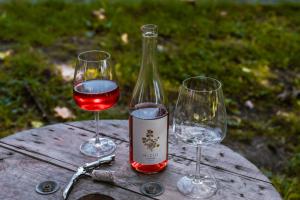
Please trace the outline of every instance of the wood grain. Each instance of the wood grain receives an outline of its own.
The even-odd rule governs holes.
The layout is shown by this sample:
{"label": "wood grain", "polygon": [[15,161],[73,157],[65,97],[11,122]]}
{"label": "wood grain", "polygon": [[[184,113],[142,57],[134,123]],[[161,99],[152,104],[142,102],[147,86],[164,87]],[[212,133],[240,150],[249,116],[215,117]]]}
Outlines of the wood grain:
{"label": "wood grain", "polygon": [[[73,171],[64,169],[36,159],[0,147],[0,186],[1,190],[0,195],[0,200],[47,200],[61,200],[63,187],[72,175]],[[146,200],[152,198],[145,197],[122,188],[107,184],[101,184],[95,183],[91,180],[86,178],[81,180],[78,185],[76,185],[69,198],[71,200],[76,200],[85,195],[92,193],[100,193],[114,198],[115,199],[124,199],[125,195],[129,199],[139,200],[140,199]],[[47,195],[41,195],[35,192],[35,185],[44,180],[54,180],[60,183],[60,190],[53,194]]]}
{"label": "wood grain", "polygon": [[[201,162],[205,165],[226,170],[230,172],[235,173],[267,182],[270,182],[268,178],[262,174],[256,166],[242,156],[223,145],[216,145],[204,148]],[[101,132],[106,136],[128,142],[128,122],[125,120],[102,120]],[[176,144],[173,134],[170,134],[169,141],[169,152],[172,156],[176,156],[190,160],[196,161],[195,152],[195,148],[183,144],[177,145]],[[95,127],[93,121],[83,121],[79,122],[66,123],[72,126],[93,132]],[[168,130],[172,130],[171,128]]]}
{"label": "wood grain", "polygon": [[[90,122],[77,122],[69,124],[58,124],[21,132],[3,139],[0,142],[0,146],[19,152],[38,159],[42,162],[46,162],[68,170],[73,171],[79,166],[86,162],[95,160],[79,153],[79,145],[85,140],[93,136],[93,128]],[[142,183],[153,180],[161,182],[166,188],[165,193],[156,199],[187,199],[176,190],[176,183],[183,175],[187,174],[189,170],[193,170],[195,164],[192,149],[177,147],[172,142],[170,145],[171,152],[169,166],[164,172],[149,176],[136,173],[130,169],[128,162],[128,138],[127,121],[109,120],[111,121],[102,121],[103,131],[115,141],[118,145],[116,153],[116,163],[108,169],[123,172],[124,176],[120,177],[114,187],[130,191],[137,196],[140,193],[139,188]],[[207,149],[204,153],[204,158],[210,158],[201,166],[209,168],[212,173],[219,181],[221,189],[212,199],[253,199],[257,200],[262,199],[273,200],[282,199],[265,176],[261,174],[257,168],[243,157],[224,146],[221,145],[209,151]],[[231,166],[240,166],[238,167],[229,167]],[[81,193],[79,189],[77,193]]]}

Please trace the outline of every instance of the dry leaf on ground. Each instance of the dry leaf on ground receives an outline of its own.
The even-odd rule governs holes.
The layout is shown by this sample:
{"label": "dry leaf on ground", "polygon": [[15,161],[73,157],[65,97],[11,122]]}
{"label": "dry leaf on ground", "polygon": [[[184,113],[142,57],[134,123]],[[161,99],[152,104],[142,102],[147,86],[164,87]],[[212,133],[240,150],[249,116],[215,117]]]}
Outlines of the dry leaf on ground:
{"label": "dry leaf on ground", "polygon": [[245,102],[245,106],[249,108],[249,109],[253,109],[254,107],[254,105],[252,101],[248,100]]}
{"label": "dry leaf on ground", "polygon": [[56,114],[56,116],[58,116],[64,119],[71,119],[75,118],[75,115],[73,114],[71,110],[66,107],[55,107],[54,110]]}
{"label": "dry leaf on ground", "polygon": [[222,11],[221,10],[220,15],[223,17],[227,16],[228,12],[227,14],[227,11]]}
{"label": "dry leaf on ground", "polygon": [[102,8],[98,9],[100,10],[95,10],[92,12],[95,17],[97,17],[97,19],[101,21],[106,19],[105,12],[106,11]]}
{"label": "dry leaf on ground", "polygon": [[11,50],[7,50],[5,51],[1,51],[0,54],[0,60],[4,60],[4,59],[9,56],[14,52]]}
{"label": "dry leaf on ground", "polygon": [[162,45],[157,45],[157,49],[160,53],[161,52],[165,51],[165,47]]}
{"label": "dry leaf on ground", "polygon": [[124,44],[128,44],[128,34],[126,33],[124,33],[121,35],[121,39]]}
{"label": "dry leaf on ground", "polygon": [[45,124],[43,122],[39,121],[31,121],[31,126],[34,128],[38,128],[43,126]]}
{"label": "dry leaf on ground", "polygon": [[246,73],[250,73],[251,71],[252,70],[246,67],[242,67],[242,71]]}
{"label": "dry leaf on ground", "polygon": [[75,71],[73,67],[69,65],[65,64],[59,64],[61,65],[57,65],[56,67],[59,71],[60,69],[61,75],[65,81],[70,81],[72,80],[74,75],[74,71]]}

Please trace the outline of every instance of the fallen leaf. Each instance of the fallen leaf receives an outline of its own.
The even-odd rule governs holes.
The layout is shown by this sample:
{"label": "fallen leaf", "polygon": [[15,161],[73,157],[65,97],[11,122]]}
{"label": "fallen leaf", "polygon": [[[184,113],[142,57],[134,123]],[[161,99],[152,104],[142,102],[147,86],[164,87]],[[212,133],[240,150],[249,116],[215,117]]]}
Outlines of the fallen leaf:
{"label": "fallen leaf", "polygon": [[43,122],[39,121],[31,121],[31,126],[34,128],[38,128],[43,126],[45,124]]}
{"label": "fallen leaf", "polygon": [[266,87],[270,87],[271,86],[269,81],[267,80],[260,80],[260,82],[259,80],[260,84]]}
{"label": "fallen leaf", "polygon": [[273,87],[270,82],[269,79],[271,78],[275,78],[277,77],[272,70],[271,71],[267,63],[262,63],[257,67],[253,73],[258,82],[262,85],[266,87]]}
{"label": "fallen leaf", "polygon": [[13,51],[11,50],[8,50],[0,52],[0,60],[4,60],[5,58],[10,56],[11,55]]}
{"label": "fallen leaf", "polygon": [[121,35],[121,39],[124,44],[128,44],[128,34],[126,33],[124,33]]}
{"label": "fallen leaf", "polygon": [[102,8],[98,9],[100,10],[94,10],[93,13],[94,16],[98,18],[97,19],[101,21],[106,19],[105,12],[106,11]]}
{"label": "fallen leaf", "polygon": [[70,110],[66,107],[55,107],[54,110],[56,112],[56,116],[58,116],[64,119],[68,119],[75,118],[75,116],[72,112],[71,110]]}
{"label": "fallen leaf", "polygon": [[165,47],[162,45],[157,45],[157,48],[159,52],[161,52],[165,51]]}
{"label": "fallen leaf", "polygon": [[253,105],[252,101],[248,100],[245,102],[245,106],[249,108],[249,109],[253,109],[254,107],[254,103]]}
{"label": "fallen leaf", "polygon": [[59,71],[60,70],[62,76],[65,81],[71,81],[73,79],[74,75],[74,71],[75,71],[73,67],[69,65],[65,64],[59,64],[61,65],[56,65],[56,67]]}
{"label": "fallen leaf", "polygon": [[195,112],[193,118],[198,121],[200,119],[200,115],[196,113]]}
{"label": "fallen leaf", "polygon": [[221,10],[220,15],[223,17],[227,16],[228,12],[227,14],[227,11],[222,11]]}
{"label": "fallen leaf", "polygon": [[252,70],[246,67],[244,67],[243,66],[242,71],[246,73],[250,73],[251,71]]}
{"label": "fallen leaf", "polygon": [[289,117],[289,113],[288,113],[284,111],[282,111],[280,110],[276,112],[276,114],[277,116],[286,117],[286,118]]}

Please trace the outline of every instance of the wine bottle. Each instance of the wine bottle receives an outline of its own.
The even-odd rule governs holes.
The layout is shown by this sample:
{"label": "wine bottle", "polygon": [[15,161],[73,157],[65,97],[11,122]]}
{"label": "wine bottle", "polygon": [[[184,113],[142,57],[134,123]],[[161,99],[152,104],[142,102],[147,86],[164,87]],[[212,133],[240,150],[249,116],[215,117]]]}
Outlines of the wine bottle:
{"label": "wine bottle", "polygon": [[167,166],[168,158],[168,128],[169,124],[168,122],[169,114],[166,105],[166,101],[159,77],[156,64],[157,39],[158,34],[156,25],[149,24],[142,26],[143,49],[141,66],[137,82],[135,86],[130,104],[129,128],[130,146],[130,164],[134,170],[147,174],[156,173],[162,170]]}

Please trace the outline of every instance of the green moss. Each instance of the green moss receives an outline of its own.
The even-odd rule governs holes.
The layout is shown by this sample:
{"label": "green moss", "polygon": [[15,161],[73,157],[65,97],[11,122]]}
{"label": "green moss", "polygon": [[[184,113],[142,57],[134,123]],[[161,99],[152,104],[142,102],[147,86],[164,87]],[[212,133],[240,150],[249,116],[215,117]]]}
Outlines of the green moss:
{"label": "green moss", "polygon": [[300,186],[299,179],[294,177],[295,178],[289,178],[285,176],[275,175],[276,176],[272,176],[272,181],[275,186],[283,196],[281,197],[286,200],[296,200],[300,199],[299,188]]}

